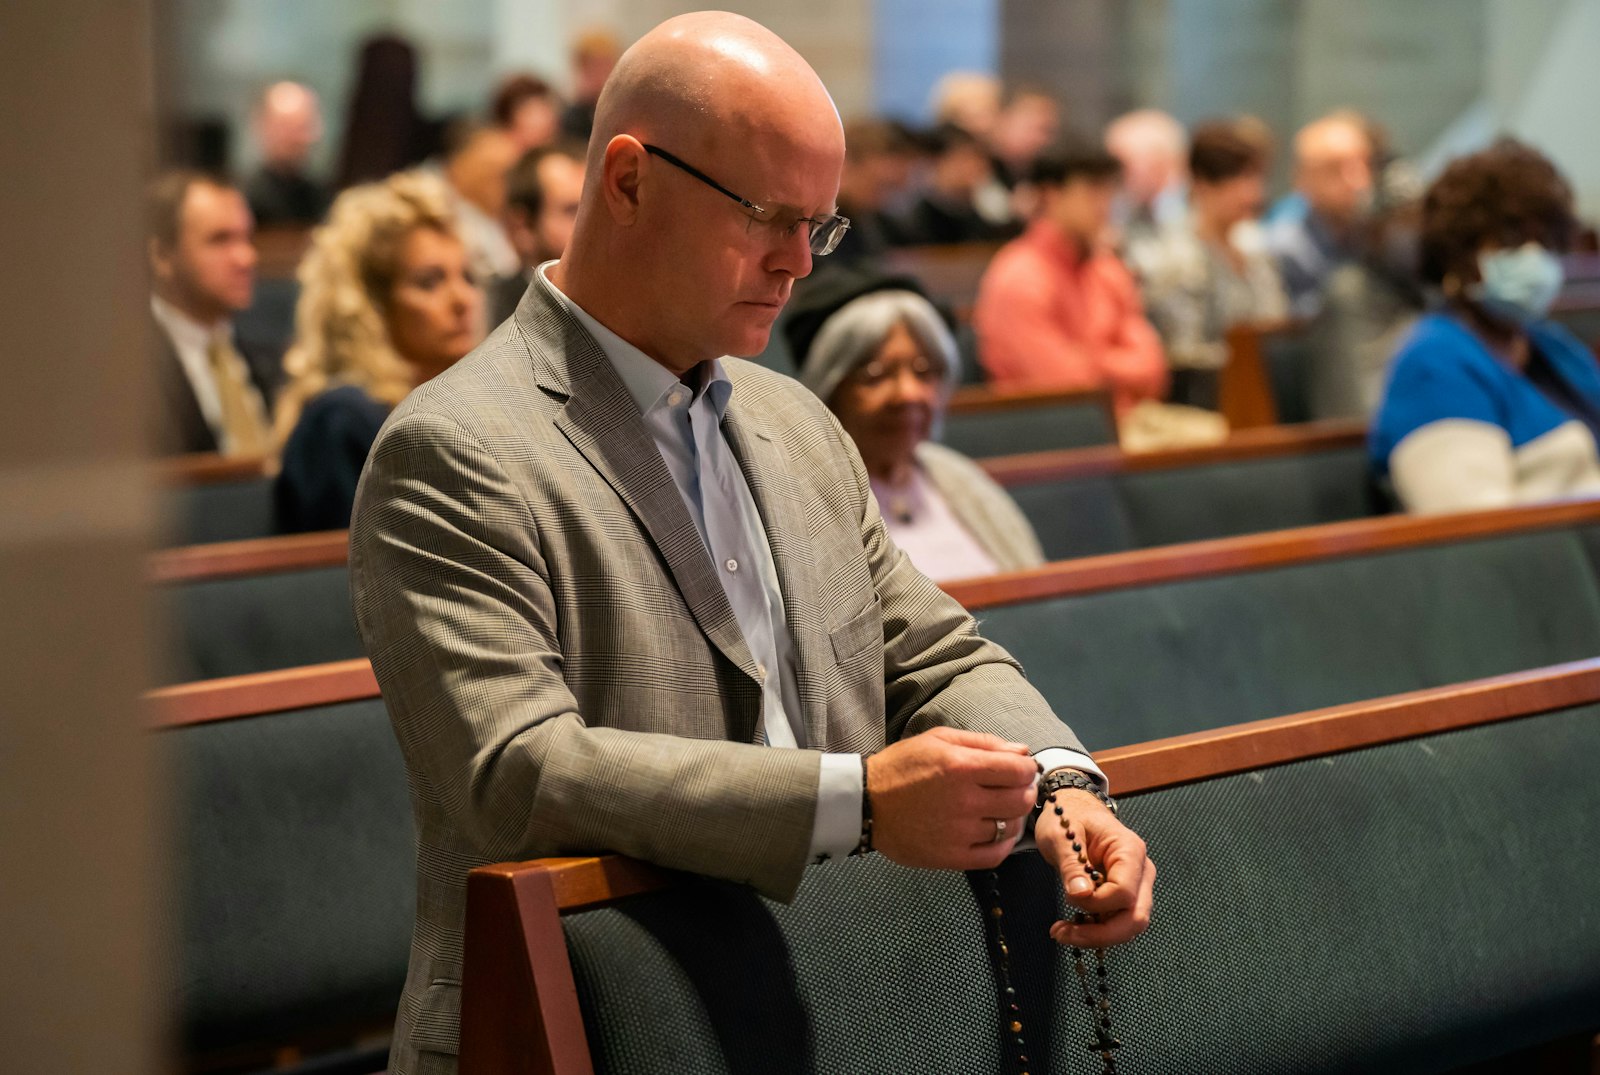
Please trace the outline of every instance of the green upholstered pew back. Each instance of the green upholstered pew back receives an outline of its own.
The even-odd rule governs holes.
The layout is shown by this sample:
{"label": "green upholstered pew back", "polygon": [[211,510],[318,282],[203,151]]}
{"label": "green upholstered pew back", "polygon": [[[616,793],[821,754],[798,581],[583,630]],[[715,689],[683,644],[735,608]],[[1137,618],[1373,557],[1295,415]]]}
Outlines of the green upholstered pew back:
{"label": "green upholstered pew back", "polygon": [[1120,476],[1119,491],[1138,548],[1341,521],[1383,513],[1387,507],[1372,493],[1365,447],[1349,446],[1313,453],[1246,459],[1197,468],[1133,471]]}
{"label": "green upholstered pew back", "polygon": [[1585,541],[1596,542],[1596,526],[1502,536],[1026,602],[978,610],[982,631],[1016,655],[1032,681],[1092,750],[1593,656],[1600,651],[1600,592]]}
{"label": "green upholstered pew back", "polygon": [[946,446],[973,458],[1115,443],[1116,432],[1104,399],[1093,397],[1040,406],[1016,406],[993,410],[950,411],[945,417],[942,441]]}
{"label": "green upholstered pew back", "polygon": [[[1110,958],[1121,1070],[1180,1075],[1368,1071],[1443,1072],[1591,1030],[1600,1024],[1600,932],[1592,924],[1600,883],[1600,849],[1592,819],[1600,812],[1600,786],[1588,772],[1600,748],[1600,707],[1591,705],[1274,766],[1124,798],[1124,816],[1145,836],[1162,871],[1151,931]],[[781,906],[732,887],[694,882],[562,918],[595,1070],[613,1075],[665,1075],[680,1072],[1009,1072],[998,1035],[999,991],[989,960],[983,913],[964,877],[902,869],[875,857],[810,867],[794,904]],[[999,871],[1007,934],[1031,1071],[1097,1072],[1070,957],[1046,938],[1046,927],[1061,911],[1058,889],[1036,855],[1021,853]]]}
{"label": "green upholstered pew back", "polygon": [[195,1053],[258,1045],[270,1047],[341,1030],[383,1028],[392,1018],[404,979],[413,920],[415,869],[411,815],[404,766],[381,700],[375,698],[268,715],[180,726],[157,733],[157,744],[172,778],[174,905],[182,1031],[186,1050]]}
{"label": "green upholstered pew back", "polygon": [[1123,474],[1091,474],[1079,477],[1041,480],[1009,485],[1006,489],[1035,531],[1047,561],[1052,561],[1129,550],[1139,545],[1122,491]]}
{"label": "green upholstered pew back", "polygon": [[158,588],[157,594],[172,641],[172,682],[199,680],[308,665],[364,656],[349,598],[347,567],[331,566],[301,570],[187,581]]}
{"label": "green upholstered pew back", "polygon": [[276,532],[271,478],[253,477],[239,480],[185,485],[167,489],[163,495],[165,546],[180,546],[248,539],[269,536]]}
{"label": "green upholstered pew back", "polygon": [[1278,423],[1289,425],[1310,421],[1318,416],[1312,413],[1311,372],[1310,365],[1314,358],[1308,338],[1303,330],[1266,332],[1262,341],[1262,351]]}
{"label": "green upholstered pew back", "polygon": [[994,1072],[1004,1070],[997,1022],[986,1014],[994,1002],[979,908],[963,874],[910,870],[875,856],[809,869],[795,903],[785,906],[761,899],[746,889],[706,882],[563,920],[598,1072],[660,1075],[738,1073]]}
{"label": "green upholstered pew back", "polygon": [[1581,342],[1600,353],[1600,284],[1589,284],[1587,302],[1561,306],[1552,312],[1551,319],[1561,324],[1578,337]]}
{"label": "green upholstered pew back", "polygon": [[1203,465],[1121,470],[1117,472],[1009,483],[1007,489],[1035,529],[1048,561],[1345,520],[1383,513],[1385,506],[1371,489],[1365,450],[1361,445],[1341,445],[1318,451],[1231,459]]}
{"label": "green upholstered pew back", "polygon": [[[1110,957],[1122,1070],[1218,1075],[1275,1072],[1442,1072],[1600,1027],[1600,932],[1593,917],[1600,898],[1600,786],[1589,770],[1600,745],[1600,707],[1592,705],[1270,768],[1125,798],[1122,815],[1145,838],[1160,869],[1158,907],[1146,936]],[[1024,1012],[1059,1011],[1049,1039],[1036,1042],[1054,1071],[1089,1071],[1084,1018],[1070,961],[1033,945],[1032,957],[1015,960]],[[1020,938],[1039,938],[1058,912],[1042,862],[1028,855],[1008,863],[1002,885],[1010,930]]]}

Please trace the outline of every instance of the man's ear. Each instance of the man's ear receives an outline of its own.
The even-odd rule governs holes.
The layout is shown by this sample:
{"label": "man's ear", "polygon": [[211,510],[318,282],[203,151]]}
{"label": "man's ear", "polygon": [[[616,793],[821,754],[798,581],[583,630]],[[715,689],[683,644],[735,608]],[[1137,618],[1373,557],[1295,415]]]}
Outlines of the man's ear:
{"label": "man's ear", "polygon": [[152,277],[156,280],[164,283],[170,281],[173,275],[173,252],[166,249],[158,239],[152,237],[147,240],[146,252],[148,264]]}
{"label": "man's ear", "polygon": [[631,226],[637,218],[640,207],[640,193],[647,154],[641,142],[630,135],[617,135],[610,140],[605,149],[600,179],[602,197],[613,220],[619,225]]}

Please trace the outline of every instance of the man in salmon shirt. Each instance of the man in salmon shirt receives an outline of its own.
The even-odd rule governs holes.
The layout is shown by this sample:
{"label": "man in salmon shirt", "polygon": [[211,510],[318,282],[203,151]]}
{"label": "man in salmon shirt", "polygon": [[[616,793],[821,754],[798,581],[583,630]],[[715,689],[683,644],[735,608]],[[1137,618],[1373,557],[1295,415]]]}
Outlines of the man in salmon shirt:
{"label": "man in salmon shirt", "polygon": [[1083,144],[1050,151],[1035,162],[1030,179],[1040,190],[1039,210],[1026,233],[999,250],[981,281],[974,314],[981,361],[993,386],[1010,389],[1110,389],[1119,416],[1141,400],[1160,398],[1167,388],[1167,366],[1157,334],[1145,318],[1135,280],[1105,242],[1119,176],[1117,160],[1098,146]]}

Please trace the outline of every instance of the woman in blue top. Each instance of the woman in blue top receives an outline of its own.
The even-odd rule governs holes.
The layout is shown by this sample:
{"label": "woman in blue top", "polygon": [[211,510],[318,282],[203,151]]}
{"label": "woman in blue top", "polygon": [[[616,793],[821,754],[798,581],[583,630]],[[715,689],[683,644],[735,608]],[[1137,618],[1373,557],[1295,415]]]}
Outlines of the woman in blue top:
{"label": "woman in blue top", "polygon": [[1575,229],[1570,187],[1546,158],[1524,144],[1508,140],[1452,163],[1427,191],[1421,213],[1421,270],[1425,282],[1442,292],[1442,303],[1419,322],[1395,356],[1384,398],[1369,435],[1370,457],[1379,476],[1388,476],[1403,507],[1414,512],[1460,511],[1600,493],[1600,364],[1572,334],[1545,318],[1563,283],[1559,253],[1565,252]]}

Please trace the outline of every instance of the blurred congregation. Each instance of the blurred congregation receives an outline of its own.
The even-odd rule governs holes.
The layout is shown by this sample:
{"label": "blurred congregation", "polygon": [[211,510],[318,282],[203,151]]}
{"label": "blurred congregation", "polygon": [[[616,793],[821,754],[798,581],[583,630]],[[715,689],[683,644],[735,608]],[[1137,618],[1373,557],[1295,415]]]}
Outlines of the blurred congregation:
{"label": "blurred congregation", "polygon": [[[1599,491],[1600,384],[1588,367],[1600,330],[1592,299],[1600,280],[1593,225],[1581,220],[1571,184],[1544,150],[1504,132],[1425,173],[1375,115],[1340,107],[1284,131],[1245,111],[1184,123],[1157,108],[1134,108],[1088,130],[1053,90],[959,69],[932,85],[923,123],[879,115],[846,116],[847,158],[837,208],[851,223],[834,251],[801,280],[759,363],[799,378],[835,408],[863,454],[899,539],[924,552],[935,578],[964,578],[1040,562],[1029,526],[967,460],[936,443],[947,412],[1019,393],[1102,393],[1113,439],[1132,452],[1213,445],[1244,429],[1318,421],[1352,421],[1368,427],[1373,497],[1403,510],[1450,512]],[[560,258],[578,209],[595,100],[625,41],[599,27],[572,40],[567,72],[512,71],[484,84],[477,104],[450,116],[425,116],[417,100],[419,50],[397,34],[366,39],[354,55],[342,131],[327,132],[317,92],[294,80],[271,82],[235,123],[174,117],[166,146],[176,165],[151,184],[148,201],[153,313],[162,341],[163,402],[154,430],[164,452],[258,459],[274,481],[271,533],[343,529],[365,456],[389,409],[511,317],[538,264]],[[1056,443],[985,441],[985,454],[1094,443],[1061,431]],[[255,161],[249,174],[227,178],[233,157]],[[996,503],[1010,540],[989,532]],[[247,152],[228,149],[232,133],[252,140]]]}
{"label": "blurred congregation", "polygon": [[[1075,912],[1029,842],[993,869],[911,870],[874,855],[863,759],[861,845],[808,858],[789,900],[608,843],[524,856],[511,823],[473,834],[484,854],[426,859],[425,806],[440,798],[469,816],[505,791],[482,777],[435,787],[413,758],[442,741],[489,766],[512,742],[401,728],[402,694],[355,603],[398,563],[467,565],[394,599],[421,612],[490,595],[534,620],[569,587],[591,617],[528,640],[490,620],[447,642],[387,645],[498,719],[519,704],[473,685],[468,653],[490,666],[521,644],[572,687],[646,679],[696,705],[677,666],[608,665],[581,647],[632,615],[662,625],[661,652],[700,654],[668,637],[684,592],[642,584],[625,612],[604,603],[645,562],[556,561],[472,530],[518,514],[481,490],[512,486],[500,460],[462,448],[474,485],[433,535],[412,529],[442,470],[382,440],[430,384],[537,340],[582,213],[599,213],[607,80],[652,23],[618,4],[479,2],[445,13],[397,0],[296,20],[260,4],[167,0],[70,41],[39,4],[40,56],[103,72],[61,123],[132,97],[73,153],[57,149],[9,208],[16,250],[37,249],[62,208],[94,212],[97,164],[126,190],[97,220],[126,226],[107,260],[90,237],[8,314],[12,325],[61,325],[78,267],[120,287],[122,349],[72,367],[96,405],[63,417],[67,386],[7,403],[50,437],[103,425],[106,463],[71,441],[39,467],[21,437],[0,475],[15,510],[14,674],[38,674],[36,742],[0,780],[55,828],[15,854],[42,876],[59,853],[126,855],[138,900],[125,906],[93,862],[63,869],[83,907],[40,884],[18,902],[64,923],[34,932],[13,915],[12,966],[44,961],[57,940],[109,999],[101,1025],[68,985],[39,994],[52,1017],[2,1023],[33,1071],[106,1070],[221,1075],[514,1072],[1588,1072],[1600,1069],[1600,787],[1591,776],[1600,730],[1600,179],[1591,115],[1600,0],[1308,3],[1273,0],[878,1],[866,41],[853,4],[738,6],[795,46],[834,96],[845,143],[834,206],[807,218],[802,271],[783,271],[766,346],[719,362],[790,378],[830,415],[862,480],[868,551],[929,579],[1074,732],[1098,766],[1085,785],[1143,837],[1162,870],[1150,930],[1097,962],[1046,933]],[[131,827],[115,840],[39,791],[49,766],[88,750],[44,717],[71,698],[141,729],[83,764],[84,802]],[[665,141],[640,153],[689,191],[684,214],[743,213],[744,235],[765,235],[768,196]],[[856,669],[880,633],[930,665],[949,658],[884,585],[882,633],[830,612],[816,625],[829,668]],[[716,584],[747,562],[716,551],[716,515],[679,481],[691,514],[658,554],[664,573],[691,546]],[[758,471],[748,514],[771,537],[771,594],[798,601]],[[441,970],[407,961],[440,938],[429,900],[466,922]],[[620,497],[609,526],[650,529],[623,492],[636,459],[598,466]],[[661,400],[708,400],[723,387],[711,372],[672,374]],[[530,446],[508,454],[555,489],[574,464]],[[916,669],[881,702],[912,712],[939,693]],[[777,708],[834,707],[843,688],[804,679]],[[598,356],[635,342],[565,305]],[[734,583],[714,641],[747,628]],[[541,581],[520,593],[485,566],[505,560]],[[582,452],[586,435],[574,396],[559,429]],[[575,748],[541,761],[564,775],[593,760]],[[672,802],[639,790],[629,812],[670,815]],[[361,515],[396,528],[360,553]],[[615,720],[631,736],[658,715],[644,706]],[[0,1010],[27,1011],[28,982],[13,982]],[[114,1062],[121,1027],[139,1028],[126,1065]],[[370,508],[374,485],[417,497]],[[758,691],[779,692],[753,642]]]}

